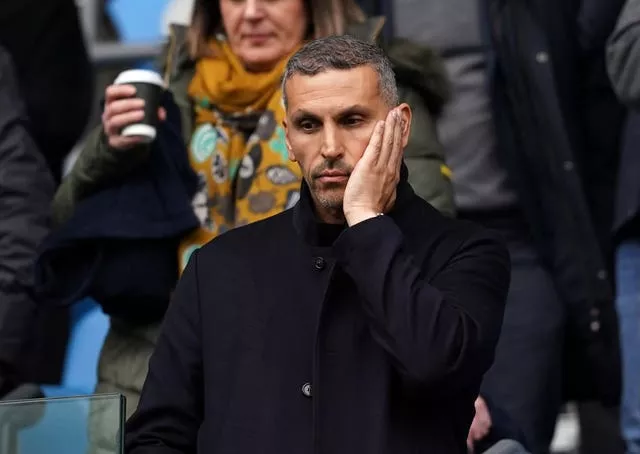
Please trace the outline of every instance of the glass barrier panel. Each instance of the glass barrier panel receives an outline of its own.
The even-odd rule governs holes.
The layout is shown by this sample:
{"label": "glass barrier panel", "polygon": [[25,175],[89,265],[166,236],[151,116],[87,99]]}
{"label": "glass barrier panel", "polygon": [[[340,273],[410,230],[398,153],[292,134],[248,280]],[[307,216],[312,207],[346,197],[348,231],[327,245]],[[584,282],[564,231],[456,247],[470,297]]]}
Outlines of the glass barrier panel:
{"label": "glass barrier panel", "polygon": [[105,394],[74,397],[35,399],[0,402],[0,454],[123,454],[123,430],[125,414],[125,397],[119,394]]}

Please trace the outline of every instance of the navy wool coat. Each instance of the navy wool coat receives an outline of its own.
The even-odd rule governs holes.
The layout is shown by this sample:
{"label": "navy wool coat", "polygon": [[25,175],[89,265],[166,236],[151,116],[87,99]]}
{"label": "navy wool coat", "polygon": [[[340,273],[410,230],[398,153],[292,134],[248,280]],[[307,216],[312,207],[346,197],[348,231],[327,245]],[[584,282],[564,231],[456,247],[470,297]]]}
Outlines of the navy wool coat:
{"label": "navy wool coat", "polygon": [[306,184],[296,207],[272,218],[225,233],[194,254],[174,294],[150,367],[139,406],[127,425],[126,452],[136,454],[216,453],[315,454],[365,453],[369,454],[466,453],[466,440],[482,376],[491,364],[502,321],[510,273],[509,254],[496,235],[466,222],[446,218],[413,193],[404,170],[393,211],[350,227],[318,224]]}

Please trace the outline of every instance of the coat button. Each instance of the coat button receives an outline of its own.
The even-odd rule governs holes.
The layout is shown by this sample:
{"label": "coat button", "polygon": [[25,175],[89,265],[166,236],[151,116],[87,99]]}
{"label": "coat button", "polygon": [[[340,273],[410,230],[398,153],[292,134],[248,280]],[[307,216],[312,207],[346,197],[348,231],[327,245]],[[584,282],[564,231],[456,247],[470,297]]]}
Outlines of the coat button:
{"label": "coat button", "polygon": [[314,262],[314,268],[319,271],[323,270],[325,268],[326,264],[326,263],[325,259],[321,257],[317,257]]}
{"label": "coat button", "polygon": [[305,383],[302,387],[301,389],[302,393],[305,397],[311,398],[312,396],[312,385],[309,383]]}
{"label": "coat button", "polygon": [[537,52],[535,56],[537,62],[541,64],[547,63],[549,60],[549,56],[547,52],[541,51],[539,52]]}

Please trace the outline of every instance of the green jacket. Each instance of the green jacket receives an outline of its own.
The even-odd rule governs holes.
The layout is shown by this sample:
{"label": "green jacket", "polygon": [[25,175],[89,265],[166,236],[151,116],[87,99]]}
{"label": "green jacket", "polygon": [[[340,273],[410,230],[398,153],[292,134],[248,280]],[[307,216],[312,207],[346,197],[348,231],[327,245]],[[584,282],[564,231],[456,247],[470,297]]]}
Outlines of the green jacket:
{"label": "green jacket", "polygon": [[[416,193],[442,212],[450,215],[454,213],[452,188],[443,159],[443,149],[436,136],[435,120],[447,99],[449,91],[448,83],[439,60],[431,50],[398,40],[384,46],[396,72],[401,100],[411,106],[413,113],[412,130],[408,145],[405,150],[405,161],[409,169],[409,180]],[[126,150],[111,149],[108,145],[102,128],[98,127],[89,134],[73,168],[61,184],[54,198],[53,207],[54,220],[58,226],[69,219],[79,201],[116,179],[124,176],[147,158],[151,147],[142,145]],[[170,39],[159,60],[159,66],[181,111],[183,132],[185,143],[189,143],[193,129],[193,107],[187,93],[188,86],[194,74],[195,66],[186,49],[186,27],[173,26]],[[365,23],[351,28],[348,33],[367,39],[376,39],[384,19],[375,17]]]}

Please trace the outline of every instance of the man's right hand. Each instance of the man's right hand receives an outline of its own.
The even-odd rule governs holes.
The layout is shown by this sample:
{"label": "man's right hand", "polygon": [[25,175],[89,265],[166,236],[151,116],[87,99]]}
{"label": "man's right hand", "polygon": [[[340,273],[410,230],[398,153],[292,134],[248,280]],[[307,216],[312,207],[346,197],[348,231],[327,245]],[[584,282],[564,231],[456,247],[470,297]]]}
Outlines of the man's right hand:
{"label": "man's right hand", "polygon": [[[105,95],[105,105],[102,117],[102,125],[110,147],[121,150],[130,148],[138,144],[142,143],[144,139],[140,137],[125,137],[121,135],[121,130],[128,125],[141,121],[144,117],[144,109],[145,101],[139,98],[135,98],[136,90],[134,86],[130,85],[112,85],[106,88]],[[162,122],[166,117],[166,113],[163,108],[160,108],[158,114]]]}
{"label": "man's right hand", "polygon": [[348,225],[352,226],[367,219],[375,217],[379,213],[386,213],[393,205],[395,201],[397,185],[399,180],[403,149],[402,144],[402,118],[398,107],[389,111],[385,122],[378,121],[373,130],[370,141],[361,158],[355,166],[350,176],[344,192],[343,205],[344,214]]}

